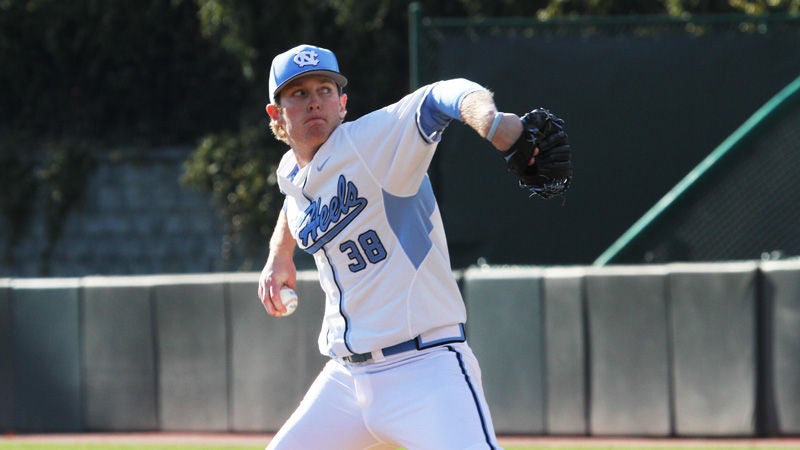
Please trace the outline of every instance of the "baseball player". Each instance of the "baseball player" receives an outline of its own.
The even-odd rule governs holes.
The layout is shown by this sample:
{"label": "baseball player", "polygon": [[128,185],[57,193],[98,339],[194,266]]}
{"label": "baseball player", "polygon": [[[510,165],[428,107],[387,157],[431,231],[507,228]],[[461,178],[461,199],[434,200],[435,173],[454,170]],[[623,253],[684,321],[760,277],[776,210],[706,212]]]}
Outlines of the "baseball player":
{"label": "baseball player", "polygon": [[441,216],[426,172],[442,134],[452,119],[464,122],[501,151],[522,186],[545,198],[563,193],[571,177],[570,149],[560,119],[541,109],[522,117],[497,111],[491,92],[466,79],[445,80],[417,89],[395,103],[345,123],[347,96],[342,89],[348,84],[332,51],[311,45],[300,45],[274,57],[269,73],[269,103],[266,108],[274,135],[290,146],[277,167],[278,182],[285,199],[270,244],[270,252],[259,281],[258,294],[267,312],[275,317],[287,313],[278,293],[283,286],[295,288],[297,271],[292,258],[296,246],[314,256],[325,297],[324,319],[318,342],[319,350],[330,358],[300,404],[266,448],[271,449],[368,449],[405,447],[411,449],[499,449],[482,386],[480,368],[465,338],[466,309],[451,269]]}

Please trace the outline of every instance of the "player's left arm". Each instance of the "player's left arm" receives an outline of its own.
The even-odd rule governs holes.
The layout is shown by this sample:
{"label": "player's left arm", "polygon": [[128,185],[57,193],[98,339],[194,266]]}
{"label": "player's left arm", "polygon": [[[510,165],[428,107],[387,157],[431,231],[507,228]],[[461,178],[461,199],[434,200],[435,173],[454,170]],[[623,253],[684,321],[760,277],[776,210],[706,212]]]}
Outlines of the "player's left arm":
{"label": "player's left arm", "polygon": [[571,147],[564,126],[564,121],[546,109],[537,108],[520,117],[513,114],[497,112],[490,91],[477,91],[466,96],[462,102],[461,112],[465,122],[500,151],[509,171],[518,176],[518,183],[521,188],[526,189],[534,196],[547,199],[563,195],[571,185],[572,173]]}
{"label": "player's left arm", "polygon": [[[461,121],[475,130],[481,137],[486,138],[490,131],[498,111],[491,92],[478,84],[466,79],[460,78],[437,82],[431,89],[421,106],[418,119],[420,128],[424,135],[432,141],[438,140],[446,127],[453,120]],[[517,115],[509,113],[501,113],[501,117],[490,142],[499,150],[507,150],[518,139],[522,132],[522,122]]]}
{"label": "player's left arm", "polygon": [[517,175],[520,187],[527,189],[534,195],[545,199],[562,195],[570,185],[572,174],[571,149],[564,127],[564,121],[545,109],[537,108],[521,117],[511,113],[499,112],[495,104],[492,92],[468,80],[455,79],[434,84],[421,105],[417,121],[421,131],[429,142],[436,142],[451,120],[457,119],[469,126],[496,148],[502,156],[509,170]]}
{"label": "player's left arm", "polygon": [[482,137],[486,139],[494,128],[490,141],[495,148],[501,151],[506,151],[515,143],[522,133],[523,125],[520,117],[515,114],[501,112],[497,109],[492,92],[484,89],[470,93],[462,101],[460,111],[464,123],[472,128]]}

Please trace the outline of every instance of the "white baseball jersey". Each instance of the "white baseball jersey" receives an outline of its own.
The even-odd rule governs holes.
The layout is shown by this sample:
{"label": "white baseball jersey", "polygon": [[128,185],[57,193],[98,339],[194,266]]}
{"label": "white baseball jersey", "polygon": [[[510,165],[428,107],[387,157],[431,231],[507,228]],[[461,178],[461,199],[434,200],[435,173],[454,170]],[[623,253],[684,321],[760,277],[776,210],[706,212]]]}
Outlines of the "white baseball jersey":
{"label": "white baseball jersey", "polygon": [[[334,357],[374,351],[414,338],[422,333],[442,326],[463,323],[466,319],[465,306],[451,269],[443,224],[427,171],[445,124],[435,131],[422,131],[432,119],[420,111],[433,86],[426,86],[408,95],[396,103],[337,127],[309,164],[299,169],[292,150],[284,155],[277,170],[279,186],[286,197],[284,206],[290,229],[300,248],[314,255],[326,301],[324,319],[318,343],[321,353]],[[475,85],[461,92],[461,96],[480,87]]]}

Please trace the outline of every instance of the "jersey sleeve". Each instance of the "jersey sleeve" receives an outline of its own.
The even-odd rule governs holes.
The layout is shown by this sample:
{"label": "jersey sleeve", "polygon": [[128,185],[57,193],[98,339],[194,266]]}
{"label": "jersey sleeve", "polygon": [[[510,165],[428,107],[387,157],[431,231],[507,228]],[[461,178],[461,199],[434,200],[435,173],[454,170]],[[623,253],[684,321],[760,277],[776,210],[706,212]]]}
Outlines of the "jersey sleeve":
{"label": "jersey sleeve", "polygon": [[469,93],[483,88],[479,85],[464,79],[455,79],[440,82],[422,87],[395,103],[366,115],[347,125],[347,137],[378,183],[385,187],[386,191],[395,195],[411,195],[417,191],[427,171],[442,133],[452,119],[461,120],[459,109],[463,97]]}
{"label": "jersey sleeve", "polygon": [[430,91],[425,97],[420,107],[417,118],[419,130],[428,142],[438,142],[441,138],[442,133],[452,120],[463,121],[460,112],[460,105],[465,95],[485,88],[467,79],[460,78],[438,82],[433,85]]}

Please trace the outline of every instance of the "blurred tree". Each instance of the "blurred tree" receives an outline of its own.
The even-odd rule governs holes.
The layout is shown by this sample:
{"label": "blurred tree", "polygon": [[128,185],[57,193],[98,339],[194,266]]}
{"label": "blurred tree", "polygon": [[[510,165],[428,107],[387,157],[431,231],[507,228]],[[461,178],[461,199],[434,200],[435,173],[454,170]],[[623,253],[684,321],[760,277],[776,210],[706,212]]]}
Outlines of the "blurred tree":
{"label": "blurred tree", "polygon": [[219,133],[206,135],[185,164],[186,170],[181,180],[183,184],[209,193],[224,219],[224,233],[222,245],[221,264],[224,270],[250,270],[259,268],[266,253],[266,236],[270,236],[280,205],[279,194],[276,187],[275,166],[281,151],[266,143],[267,134],[264,129],[253,127],[243,127],[240,133]]}
{"label": "blurred tree", "polygon": [[10,266],[14,264],[13,257],[14,246],[22,239],[28,227],[34,205],[29,199],[34,198],[37,192],[36,165],[32,157],[16,149],[26,144],[18,139],[13,139],[7,138],[0,140],[0,167],[2,167],[2,176],[0,176],[0,213],[5,224],[6,235],[7,239],[3,254],[5,264]]}
{"label": "blurred tree", "polygon": [[[286,147],[270,136],[264,111],[267,89],[266,75],[272,56],[299,43],[310,42],[335,50],[350,81],[348,113],[350,120],[405,95],[408,84],[407,16],[410,0],[147,0],[110,2],[99,0],[0,0],[0,126],[0,160],[4,165],[0,208],[13,233],[21,233],[30,210],[23,205],[38,188],[75,193],[92,168],[84,154],[99,147],[134,146],[196,145],[196,152],[186,163],[185,183],[210,193],[229,222],[226,251],[232,261],[244,254],[247,268],[266,253],[266,236],[279,206],[272,171]],[[753,15],[785,12],[797,14],[800,0],[662,0],[650,2],[624,0],[420,0],[424,15],[436,17],[528,16],[546,20],[558,17],[597,15],[651,14],[672,15],[740,12]],[[63,218],[80,195],[71,195],[58,206]],[[57,175],[58,170],[73,170],[71,178]],[[31,152],[45,153],[46,157],[30,157]]]}
{"label": "blurred tree", "polygon": [[[410,0],[304,0],[288,3],[280,0],[196,0],[203,35],[239,60],[242,76],[253,86],[238,133],[206,136],[187,165],[186,183],[211,192],[229,222],[228,242],[248,248],[246,267],[253,267],[266,256],[266,242],[278,207],[275,180],[249,168],[255,167],[272,173],[282,153],[288,149],[270,136],[263,107],[267,102],[267,73],[272,56],[299,43],[310,42],[336,51],[342,69],[349,79],[348,119],[353,119],[377,107],[393,102],[406,93],[408,82],[407,12]],[[447,2],[424,0],[419,2],[425,15],[439,17],[531,16],[546,20],[558,17],[588,15],[657,14],[678,16],[691,13],[736,12],[735,0],[664,0],[656,2],[628,0],[462,0]],[[800,0],[772,0],[775,8],[785,7]]]}
{"label": "blurred tree", "polygon": [[42,275],[48,274],[50,253],[61,234],[61,228],[71,209],[82,200],[86,181],[93,169],[93,154],[97,149],[123,145],[149,146],[186,145],[209,131],[235,127],[238,122],[240,99],[248,85],[239,76],[237,60],[201,35],[195,6],[192,2],[155,0],[108,2],[93,0],[58,1],[54,0],[1,0],[0,5],[0,118],[0,161],[4,161],[0,204],[3,221],[10,236],[5,251],[7,259],[27,228],[36,192],[43,193],[46,241],[41,259]]}
{"label": "blurred tree", "polygon": [[349,78],[348,117],[357,117],[379,105],[399,98],[407,87],[406,2],[384,0],[371,2],[357,1],[321,1],[305,0],[287,4],[282,1],[242,0],[196,0],[203,34],[239,60],[242,75],[251,85],[251,95],[242,101],[245,105],[238,130],[233,133],[211,133],[202,138],[201,143],[186,164],[185,184],[211,193],[215,203],[227,220],[224,250],[224,264],[241,270],[259,268],[267,254],[267,238],[271,233],[280,203],[274,172],[280,157],[288,148],[272,137],[264,108],[267,103],[267,75],[272,56],[298,44],[308,42],[332,49],[336,52],[342,69]]}
{"label": "blurred tree", "polygon": [[197,9],[192,2],[152,0],[109,2],[94,0],[3,0],[0,4],[0,75],[0,132],[27,132],[41,138],[56,139],[67,136],[95,139],[110,143],[157,145],[184,143],[209,130],[235,126],[238,122],[234,113],[246,86],[238,75],[236,60],[202,36],[197,18]]}

